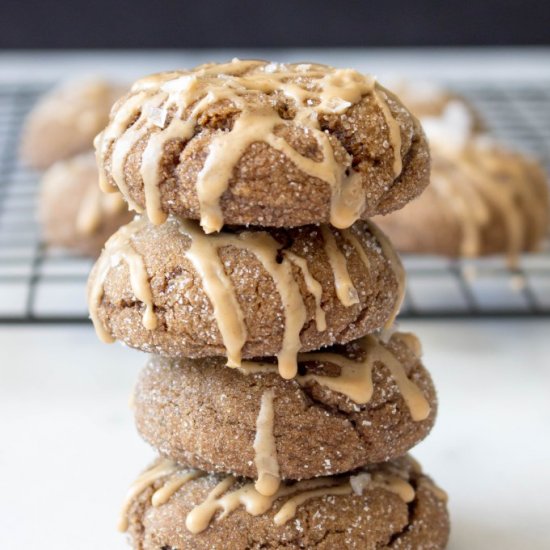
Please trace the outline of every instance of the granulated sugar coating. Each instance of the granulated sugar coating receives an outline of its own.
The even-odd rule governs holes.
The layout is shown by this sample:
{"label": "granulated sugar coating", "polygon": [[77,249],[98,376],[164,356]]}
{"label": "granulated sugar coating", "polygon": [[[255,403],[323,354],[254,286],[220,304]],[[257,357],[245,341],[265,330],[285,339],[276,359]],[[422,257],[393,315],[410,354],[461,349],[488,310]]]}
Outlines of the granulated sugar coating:
{"label": "granulated sugar coating", "polygon": [[[166,483],[166,479],[158,479],[130,501],[127,516],[129,534],[133,547],[138,550],[179,549],[185,548],[219,550],[297,549],[301,548],[331,550],[348,548],[360,550],[405,549],[441,550],[447,544],[449,525],[444,493],[433,484],[412,459],[405,457],[386,464],[368,468],[364,473],[356,472],[347,476],[335,477],[326,481],[345,489],[336,495],[327,493],[301,501],[285,523],[277,524],[278,514],[291,497],[277,498],[264,514],[253,516],[240,505],[222,517],[222,510],[217,510],[201,532],[192,534],[186,526],[189,513],[206,500],[210,492],[224,479],[224,475],[207,475],[185,482],[164,504],[154,507],[151,502],[152,494]],[[249,480],[236,478],[228,491],[237,491]],[[408,490],[403,492],[392,489],[392,483]]]}
{"label": "granulated sugar coating", "polygon": [[420,125],[395,96],[369,77],[348,69],[340,70],[317,64],[281,65],[258,61],[235,61],[222,65],[205,65],[192,70],[163,73],[136,82],[129,93],[113,107],[110,123],[96,141],[104,188],[119,188],[137,210],[146,210],[152,220],[161,224],[168,212],[192,219],[201,219],[210,232],[219,230],[222,224],[292,227],[315,223],[327,223],[334,219],[333,208],[352,187],[355,218],[387,213],[401,207],[421,192],[429,181],[429,155],[427,142]]}
{"label": "granulated sugar coating", "polygon": [[[137,299],[132,289],[128,264],[112,253],[108,243],[99,262],[108,261],[102,296],[97,308],[98,319],[108,333],[132,347],[171,357],[190,357],[223,356],[227,353],[211,303],[204,290],[204,280],[186,256],[192,240],[182,232],[182,221],[171,217],[163,225],[155,226],[143,219],[131,233],[129,241],[133,250],[142,258],[148,276],[157,323],[156,329],[148,330],[143,323],[144,304]],[[272,230],[268,232],[281,246],[273,252],[273,260],[280,253],[280,262],[288,251],[305,260],[311,274],[322,288],[321,305],[326,320],[326,330],[317,330],[315,298],[308,289],[301,269],[292,263],[292,278],[297,284],[305,309],[305,321],[300,333],[302,352],[337,343],[345,343],[382,327],[391,316],[398,300],[398,277],[390,260],[383,253],[378,238],[373,235],[366,222],[359,221],[347,230],[329,229],[335,240],[336,248],[356,292],[350,305],[343,305],[337,294],[335,282],[341,283],[331,265],[321,229],[316,226]],[[257,256],[245,247],[221,246],[217,252],[243,315],[246,332],[246,340],[242,349],[242,358],[274,356],[280,352],[287,323],[296,311],[286,311],[282,306],[279,290]],[[97,283],[98,265],[90,275],[90,288]],[[233,234],[229,228],[225,234],[238,235],[240,244],[245,230],[240,229]],[[220,238],[207,235],[206,239]]]}
{"label": "granulated sugar coating", "polygon": [[[342,393],[337,392],[304,375],[313,374],[339,377],[344,368],[329,362],[308,360],[308,353],[301,357],[298,379],[285,381],[276,372],[252,365],[250,373],[246,374],[246,365],[241,369],[226,368],[222,358],[169,360],[153,356],[141,375],[135,391],[134,404],[137,428],[141,435],[163,455],[173,460],[208,471],[227,472],[257,479],[253,445],[262,395],[268,388],[274,391],[274,435],[280,475],[284,479],[303,479],[345,472],[373,463],[401,456],[426,436],[434,424],[437,408],[435,391],[430,377],[417,356],[416,339],[411,335],[396,333],[385,346],[399,362],[404,373],[418,388],[430,406],[429,417],[415,422],[389,367],[377,360],[372,371],[372,397],[365,403],[357,403]],[[359,362],[366,354],[357,342],[338,349],[326,350],[332,354],[337,353]],[[369,386],[369,377],[358,376],[351,384]]]}

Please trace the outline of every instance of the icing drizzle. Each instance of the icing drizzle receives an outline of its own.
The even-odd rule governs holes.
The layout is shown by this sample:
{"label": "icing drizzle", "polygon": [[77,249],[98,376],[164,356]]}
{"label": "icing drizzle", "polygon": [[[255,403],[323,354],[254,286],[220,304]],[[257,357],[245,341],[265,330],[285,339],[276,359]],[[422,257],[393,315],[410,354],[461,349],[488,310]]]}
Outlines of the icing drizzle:
{"label": "icing drizzle", "polygon": [[144,327],[149,330],[154,330],[157,325],[157,319],[154,310],[152,292],[147,271],[142,257],[133,247],[131,239],[135,232],[141,228],[145,223],[143,219],[137,218],[125,226],[121,227],[105,244],[105,248],[109,253],[103,253],[98,260],[96,266],[96,274],[91,285],[89,295],[89,303],[90,315],[99,338],[106,343],[111,343],[115,340],[100,320],[98,314],[98,309],[104,294],[104,281],[110,269],[117,266],[124,261],[127,265],[129,270],[131,288],[136,298],[144,304],[145,308],[142,319]]}
{"label": "icing drizzle", "polygon": [[[298,375],[295,379],[298,384],[306,385],[310,382],[316,382],[332,391],[345,395],[357,404],[367,404],[372,397],[374,389],[372,378],[372,371],[377,362],[382,363],[390,372],[410,412],[412,420],[416,422],[424,420],[429,416],[431,409],[428,401],[418,386],[408,378],[403,366],[391,351],[384,346],[371,334],[358,341],[363,357],[357,360],[348,358],[340,353],[328,352],[315,352],[298,354],[299,363],[314,362],[333,364],[340,367],[341,371],[338,377],[315,374]],[[246,374],[275,372],[276,368],[273,364],[247,361],[243,363],[239,370]],[[406,343],[414,336],[403,335]],[[400,338],[402,334],[398,333],[394,337]]]}
{"label": "icing drizzle", "polygon": [[[356,474],[350,475],[324,477],[283,484],[271,495],[266,496],[259,493],[251,482],[241,483],[238,478],[231,475],[222,478],[201,503],[194,506],[186,516],[185,526],[191,533],[196,534],[205,530],[217,514],[216,521],[221,521],[228,515],[242,506],[251,516],[258,516],[269,512],[278,500],[285,499],[272,519],[276,525],[283,525],[296,515],[298,507],[309,500],[334,495],[361,495],[367,490],[379,488],[395,494],[407,504],[415,499],[415,490],[409,481],[407,473],[389,463],[385,463],[368,468]],[[128,492],[122,511],[119,528],[122,532],[128,529],[128,513],[134,499],[149,487],[157,487],[151,498],[151,504],[156,507],[166,503],[186,482],[207,475],[199,470],[181,470],[171,461],[161,458],[157,463],[140,475]],[[233,486],[239,482],[241,486],[232,490]]]}
{"label": "icing drizzle", "polygon": [[255,490],[259,493],[265,496],[270,496],[276,493],[279,487],[280,483],[279,467],[277,459],[277,453],[273,431],[274,421],[274,409],[273,405],[274,395],[274,390],[270,389],[265,391],[261,399],[261,404],[256,425],[256,434],[253,446],[255,453],[255,463],[258,474],[258,478],[255,484]]}
{"label": "icing drizzle", "polygon": [[167,459],[161,459],[154,465],[139,476],[134,482],[128,491],[122,507],[118,525],[118,529],[123,532],[128,529],[128,512],[134,498],[148,488],[152,486],[160,480],[164,479],[164,483],[153,493],[151,500],[152,505],[156,507],[166,503],[176,491],[189,481],[206,475],[204,472],[197,470],[181,470],[175,462]]}
{"label": "icing drizzle", "polygon": [[76,225],[77,232],[81,235],[86,236],[93,235],[99,228],[104,216],[114,215],[125,210],[126,204],[119,193],[115,194],[106,195],[102,193],[98,186],[95,183],[88,188],[82,200],[77,214]]}
{"label": "icing drizzle", "polygon": [[[224,274],[219,278],[210,275],[204,267],[208,263],[216,263],[219,274],[224,273],[223,266],[218,254],[219,248],[229,246],[249,251],[256,257],[273,280],[280,297],[284,313],[284,329],[282,347],[277,355],[280,375],[286,378],[292,378],[296,373],[297,368],[296,357],[301,346],[300,333],[307,316],[306,308],[297,282],[294,277],[291,262],[283,255],[282,261],[278,262],[278,253],[282,246],[268,232],[243,232],[235,235],[222,233],[216,235],[199,237],[194,243],[203,243],[203,247],[193,255],[193,261],[202,275],[204,288],[213,305],[215,315],[226,349],[232,352],[228,365],[237,366],[241,363],[240,352],[246,340],[246,327],[242,312],[236,298],[234,287]],[[201,231],[193,221],[179,220],[180,231],[193,241]],[[222,306],[227,312],[228,316],[224,318],[221,314]]]}
{"label": "icing drizzle", "polygon": [[[530,159],[502,148],[485,136],[472,138],[470,125],[462,128],[447,110],[441,118],[429,117],[423,120],[433,152],[431,188],[449,207],[460,225],[461,237],[459,253],[464,257],[478,257],[483,251],[483,232],[491,222],[495,212],[504,225],[509,267],[516,267],[519,254],[528,242],[528,233],[530,225],[533,235],[544,235],[548,224],[544,175],[537,165]],[[524,223],[528,215],[530,224]]]}
{"label": "icing drizzle", "polygon": [[[210,144],[207,157],[195,182],[200,209],[200,223],[206,233],[219,231],[224,224],[220,200],[227,189],[235,168],[246,149],[254,142],[264,142],[285,155],[303,172],[325,182],[332,191],[330,222],[338,228],[348,227],[361,216],[367,196],[359,172],[354,170],[350,154],[343,162],[336,161],[329,137],[321,128],[320,119],[324,115],[341,114],[371,93],[385,120],[393,153],[393,171],[396,178],[402,170],[400,126],[391,113],[385,94],[378,89],[374,79],[349,69],[335,69],[321,65],[307,64],[280,65],[258,61],[242,61],[235,58],[231,63],[204,65],[193,70],[159,74],[140,80],[134,84],[129,97],[118,105],[106,130],[97,136],[95,144],[101,169],[100,181],[104,190],[112,189],[111,181],[128,197],[125,169],[128,156],[138,142],[145,140],[146,145],[141,156],[140,173],[143,183],[147,215],[154,224],[164,223],[166,216],[161,207],[160,190],[163,180],[160,164],[165,146],[174,139],[184,143],[192,139],[200,117],[211,106],[222,101],[230,103],[241,113],[229,131],[218,130]],[[278,128],[289,124],[279,113],[274,99],[282,96],[293,101],[295,112],[293,124],[313,136],[322,155],[322,160],[313,160],[301,154],[275,132]],[[139,212],[141,208],[133,201],[129,201],[130,206]]]}

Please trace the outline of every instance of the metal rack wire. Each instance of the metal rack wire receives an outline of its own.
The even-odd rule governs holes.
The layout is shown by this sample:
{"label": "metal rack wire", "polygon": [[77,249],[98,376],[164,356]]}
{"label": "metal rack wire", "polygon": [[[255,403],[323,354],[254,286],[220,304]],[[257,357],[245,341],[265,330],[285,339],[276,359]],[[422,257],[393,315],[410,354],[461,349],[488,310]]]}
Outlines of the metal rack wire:
{"label": "metal rack wire", "polygon": [[[34,323],[87,322],[87,310],[85,300],[85,282],[93,261],[62,250],[49,249],[42,243],[35,213],[39,176],[18,162],[18,148],[22,121],[39,96],[48,88],[46,84],[0,84],[0,323]],[[515,316],[550,315],[550,248],[547,243],[543,252],[523,256],[518,269],[509,272],[502,257],[454,262],[443,258],[406,256],[404,260],[408,273],[408,291],[401,318],[492,316],[498,315]],[[491,82],[462,82],[459,87],[455,82],[450,86],[472,101],[483,115],[490,132],[501,140],[538,157],[550,172],[550,82],[529,83]]]}

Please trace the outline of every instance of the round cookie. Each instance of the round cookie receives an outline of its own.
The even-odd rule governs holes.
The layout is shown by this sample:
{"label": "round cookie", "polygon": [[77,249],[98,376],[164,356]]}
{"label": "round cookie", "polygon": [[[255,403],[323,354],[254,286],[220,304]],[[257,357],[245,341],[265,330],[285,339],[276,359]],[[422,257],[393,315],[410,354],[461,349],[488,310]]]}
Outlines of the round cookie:
{"label": "round cookie", "polygon": [[402,549],[443,550],[446,546],[449,534],[449,522],[445,493],[422,473],[417,463],[408,456],[391,462],[370,467],[350,474],[285,484],[274,497],[261,497],[249,480],[183,469],[165,460],[159,461],[141,476],[130,490],[121,519],[121,530],[127,530],[132,547],[140,550],[177,549],[186,548],[216,550],[278,549],[282,548],[330,550],[347,548],[361,550]]}
{"label": "round cookie", "polygon": [[237,475],[258,479],[258,491],[264,492],[277,485],[279,479],[304,479],[350,471],[371,463],[386,461],[403,455],[426,436],[434,424],[437,406],[436,395],[431,378],[419,359],[421,345],[412,334],[395,333],[386,345],[378,337],[370,336],[342,347],[299,355],[299,375],[291,381],[278,376],[276,364],[267,362],[243,362],[242,367],[235,369],[224,367],[224,358],[170,360],[156,356],[151,357],[136,386],[134,401],[136,424],[141,436],[164,456],[177,462],[212,472],[231,472]]}
{"label": "round cookie", "polygon": [[95,136],[107,123],[111,106],[125,90],[99,78],[89,78],[67,82],[55,88],[39,100],[25,121],[21,146],[21,155],[25,162],[35,168],[44,169],[56,162],[92,148],[92,143]]}
{"label": "round cookie", "polygon": [[343,70],[316,64],[278,64],[234,59],[231,63],[203,65],[192,70],[163,73],[137,81],[129,93],[113,107],[109,124],[95,142],[102,173],[102,184],[105,190],[118,188],[138,212],[145,210],[152,223],[161,224],[169,213],[191,219],[199,219],[206,233],[219,231],[224,224],[290,227],[329,222],[336,227],[349,227],[354,221],[400,208],[423,190],[429,179],[429,150],[421,126],[396,97],[369,77],[348,69]]}
{"label": "round cookie", "polygon": [[391,323],[401,302],[404,284],[404,273],[400,262],[389,242],[372,223],[360,221],[349,229],[338,230],[326,225],[288,229],[227,231],[214,235],[205,235],[197,222],[171,217],[163,225],[155,226],[142,217],[121,228],[108,242],[90,276],[88,293],[90,312],[99,335],[105,341],[121,340],[132,347],[171,357],[188,357],[227,356],[229,366],[239,365],[242,357],[277,356],[281,375],[288,379],[296,374],[296,354],[336,343],[345,343]]}
{"label": "round cookie", "polygon": [[376,219],[399,251],[408,253],[437,254],[453,257],[473,257],[494,254],[507,254],[510,265],[514,265],[520,252],[535,250],[548,231],[550,211],[547,178],[540,166],[528,157],[505,149],[486,138],[476,138],[459,147],[445,147],[439,142],[432,142],[432,183],[422,195],[402,210]]}
{"label": "round cookie", "polygon": [[128,210],[127,205],[119,194],[103,194],[97,184],[97,169],[94,154],[89,152],[56,163],[45,172],[41,181],[38,213],[44,240],[48,245],[67,248],[95,258],[99,255],[105,242],[120,226],[129,222],[133,217]]}
{"label": "round cookie", "polygon": [[401,100],[406,107],[424,124],[425,121],[435,118],[448,118],[452,123],[457,125],[461,128],[467,128],[471,135],[485,130],[485,124],[480,114],[466,98],[455,92],[445,88],[433,82],[425,81],[413,81],[401,79],[395,82],[387,81],[388,85]]}

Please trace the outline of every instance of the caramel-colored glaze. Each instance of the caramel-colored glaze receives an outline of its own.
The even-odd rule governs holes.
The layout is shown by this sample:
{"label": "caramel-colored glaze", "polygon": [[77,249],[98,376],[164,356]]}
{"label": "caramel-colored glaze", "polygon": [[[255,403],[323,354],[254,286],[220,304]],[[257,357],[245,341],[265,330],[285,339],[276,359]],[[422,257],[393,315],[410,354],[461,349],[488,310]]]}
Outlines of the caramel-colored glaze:
{"label": "caramel-colored glaze", "polygon": [[[217,521],[221,521],[228,515],[242,506],[251,516],[258,516],[270,512],[276,501],[289,497],[283,501],[273,520],[276,525],[283,525],[295,516],[299,506],[309,500],[328,496],[349,495],[353,493],[361,496],[365,490],[379,488],[395,494],[407,504],[415,499],[415,489],[399,472],[393,470],[392,465],[380,464],[372,472],[367,469],[356,474],[344,476],[329,476],[283,484],[271,495],[263,495],[256,490],[254,483],[248,482],[231,491],[239,479],[231,475],[226,476],[211,490],[203,501],[192,508],[185,518],[185,526],[192,534],[198,534],[207,528],[218,512]],[[198,470],[181,470],[171,461],[164,459],[140,475],[130,488],[122,510],[119,529],[125,532],[128,528],[128,513],[133,499],[149,487],[160,485],[153,493],[151,502],[153,506],[160,506],[165,503],[186,483],[207,474]]]}
{"label": "caramel-colored glaze", "polygon": [[80,206],[77,216],[76,223],[76,228],[78,233],[83,236],[88,236],[93,234],[98,230],[105,215],[113,215],[123,211],[128,207],[122,197],[119,193],[106,195],[102,193],[98,186],[95,185],[88,188]]}
{"label": "caramel-colored glaze", "polygon": [[[496,212],[504,225],[506,237],[506,251],[509,265],[513,267],[517,265],[519,255],[528,242],[527,233],[528,224],[532,226],[532,234],[543,235],[547,227],[547,218],[548,206],[536,190],[538,178],[543,183],[544,178],[533,161],[501,148],[487,138],[477,138],[464,144],[452,147],[438,141],[431,142],[434,153],[434,159],[431,185],[433,189],[450,207],[461,229],[460,255],[466,257],[478,257],[482,252],[482,234],[493,218],[492,212]],[[529,216],[529,224],[524,220],[527,212]]]}
{"label": "caramel-colored glaze", "polygon": [[[327,376],[315,374],[298,375],[294,378],[301,386],[313,381],[330,390],[344,395],[359,405],[369,403],[374,390],[372,376],[373,367],[377,363],[382,363],[390,372],[410,412],[412,419],[417,422],[424,420],[429,416],[431,408],[428,401],[416,384],[408,378],[402,365],[391,351],[385,347],[373,335],[368,335],[359,341],[364,356],[359,360],[350,359],[341,354],[330,352],[315,352],[298,354],[299,363],[315,362],[332,364],[341,368],[340,376]],[[246,374],[268,372],[276,372],[276,366],[269,363],[253,362],[245,361],[239,369]]]}
{"label": "caramel-colored glaze", "polygon": [[155,329],[157,325],[157,320],[154,310],[152,293],[146,268],[142,257],[132,246],[131,239],[134,233],[141,228],[145,221],[141,218],[137,218],[127,225],[119,229],[107,242],[105,247],[111,253],[100,256],[97,266],[97,273],[89,292],[89,305],[90,315],[99,338],[106,343],[114,342],[112,335],[108,332],[98,316],[98,308],[103,297],[104,289],[104,281],[109,270],[123,262],[127,264],[130,275],[130,284],[135,295],[145,306],[143,317],[143,324],[149,330]]}
{"label": "caramel-colored glaze", "polygon": [[257,418],[256,429],[256,434],[253,446],[255,453],[255,463],[258,475],[258,478],[255,484],[256,491],[265,496],[270,496],[276,493],[280,485],[280,479],[275,440],[273,431],[274,425],[274,412],[273,401],[275,396],[273,390],[266,390],[262,396],[260,410]]}
{"label": "caramel-colored glaze", "polygon": [[325,250],[334,275],[334,283],[338,299],[344,306],[348,307],[353,305],[359,303],[359,297],[357,291],[352,282],[348,271],[346,258],[337,245],[336,240],[331,228],[329,226],[323,225],[321,229],[325,245]]}

